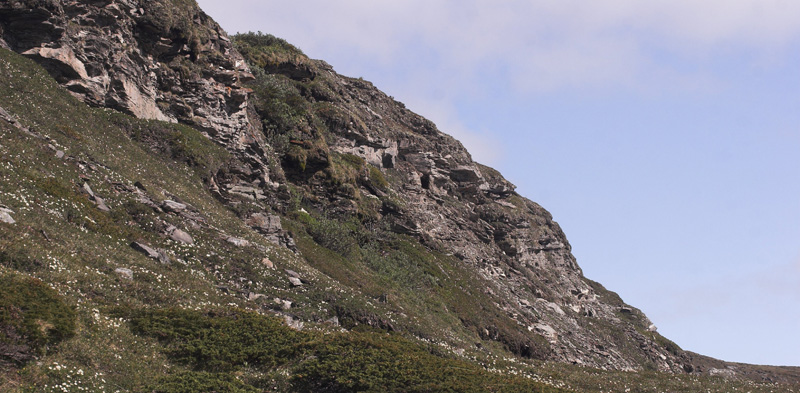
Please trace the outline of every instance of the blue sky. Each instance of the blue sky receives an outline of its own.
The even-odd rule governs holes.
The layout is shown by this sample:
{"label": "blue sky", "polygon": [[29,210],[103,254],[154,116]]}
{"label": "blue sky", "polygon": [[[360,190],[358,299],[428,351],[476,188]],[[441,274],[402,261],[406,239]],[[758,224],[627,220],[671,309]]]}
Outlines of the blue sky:
{"label": "blue sky", "polygon": [[793,0],[721,0],[489,1],[261,0],[198,0],[200,6],[229,32],[261,31],[285,38],[312,57],[326,60],[341,74],[367,79],[463,142],[476,160],[494,167],[518,186],[518,192],[546,207],[565,231],[585,275],[618,292],[625,301],[644,310],[664,334],[686,349],[731,361],[800,366],[800,46],[800,2]]}

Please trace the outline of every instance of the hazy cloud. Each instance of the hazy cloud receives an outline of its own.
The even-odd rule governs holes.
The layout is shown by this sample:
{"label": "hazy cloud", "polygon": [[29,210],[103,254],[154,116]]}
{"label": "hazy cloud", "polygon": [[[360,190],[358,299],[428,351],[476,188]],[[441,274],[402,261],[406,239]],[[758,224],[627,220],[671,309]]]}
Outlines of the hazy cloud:
{"label": "hazy cloud", "polygon": [[[753,318],[753,316],[767,317],[773,320],[791,321],[796,324],[800,323],[800,315],[786,314],[786,310],[782,308],[782,304],[797,304],[800,300],[800,288],[797,284],[800,280],[800,264],[795,263],[760,266],[759,270],[749,274],[742,273],[732,276],[720,271],[717,280],[711,282],[705,281],[686,286],[681,291],[668,298],[662,298],[657,301],[663,304],[663,309],[667,311],[661,316],[665,319],[690,320],[708,313],[710,309],[733,309],[738,310],[736,314],[729,316],[730,319]],[[656,298],[658,293],[671,293],[674,289],[674,284],[665,284],[665,287],[653,287],[648,298]],[[774,300],[780,298],[780,303]]]}
{"label": "hazy cloud", "polygon": [[800,2],[780,0],[703,1],[669,0],[551,1],[435,1],[409,0],[401,2],[365,0],[325,1],[321,0],[295,1],[232,0],[216,2],[206,0],[199,2],[229,30],[264,30],[287,38],[314,56],[330,58],[332,53],[355,53],[383,65],[408,61],[409,48],[437,53],[439,63],[431,66],[466,75],[478,75],[481,67],[496,66],[507,70],[509,80],[525,91],[546,91],[567,87],[641,85],[677,74],[664,69],[663,55],[712,60],[715,55],[733,52],[748,52],[753,62],[776,57],[790,44],[797,43],[800,36]]}
{"label": "hazy cloud", "polygon": [[[749,282],[754,286],[757,293],[767,298],[786,299],[793,299],[795,304],[800,303],[800,286],[796,285],[800,282],[800,260],[794,263],[781,265],[761,271],[746,280],[741,280],[744,282]],[[800,315],[797,315],[798,321],[800,321]]]}

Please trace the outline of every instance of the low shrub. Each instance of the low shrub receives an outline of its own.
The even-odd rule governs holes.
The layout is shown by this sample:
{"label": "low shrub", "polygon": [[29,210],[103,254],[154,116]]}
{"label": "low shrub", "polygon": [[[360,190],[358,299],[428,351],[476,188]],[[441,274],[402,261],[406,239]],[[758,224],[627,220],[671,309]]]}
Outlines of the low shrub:
{"label": "low shrub", "polygon": [[0,361],[10,362],[20,366],[37,356],[42,354],[63,340],[73,336],[76,328],[75,322],[76,314],[72,307],[66,304],[56,291],[52,289],[40,280],[16,274],[0,274]]}
{"label": "low shrub", "polygon": [[246,365],[267,369],[285,364],[303,351],[303,347],[308,340],[307,335],[289,328],[278,319],[243,310],[202,313],[198,311],[178,309],[165,309],[164,310],[136,312],[131,321],[133,332],[158,338],[166,345],[168,355],[172,360],[199,370],[214,371],[232,371]]}
{"label": "low shrub", "polygon": [[296,331],[286,326],[278,319],[248,311],[205,312],[179,309],[133,311],[131,326],[135,333],[158,338],[173,361],[191,368],[158,380],[151,391],[163,393],[202,392],[251,392],[257,389],[234,377],[255,370],[265,373],[286,373],[291,384],[290,391],[307,392],[533,392],[551,391],[545,386],[528,378],[492,373],[473,363],[444,355],[438,349],[404,337],[398,334],[363,326],[348,332],[318,332]]}
{"label": "low shrub", "polygon": [[389,184],[388,182],[379,168],[369,165],[369,181],[376,187],[384,191],[388,189]]}
{"label": "low shrub", "polygon": [[248,385],[237,379],[233,375],[224,373],[196,372],[183,372],[160,378],[151,391],[154,393],[215,393],[219,392],[232,393],[255,393],[259,391],[253,387]]}
{"label": "low shrub", "polygon": [[508,392],[543,392],[541,385],[524,377],[504,376],[486,371],[479,366],[465,361],[435,355],[427,348],[398,335],[372,331],[361,333],[354,332],[329,336],[327,340],[316,346],[313,357],[299,366],[292,379],[295,388],[301,392]]}
{"label": "low shrub", "polygon": [[301,50],[282,39],[270,34],[259,32],[240,33],[232,37],[235,46],[250,63],[252,65],[259,68],[263,68],[278,62],[291,60],[305,63],[310,62]]}

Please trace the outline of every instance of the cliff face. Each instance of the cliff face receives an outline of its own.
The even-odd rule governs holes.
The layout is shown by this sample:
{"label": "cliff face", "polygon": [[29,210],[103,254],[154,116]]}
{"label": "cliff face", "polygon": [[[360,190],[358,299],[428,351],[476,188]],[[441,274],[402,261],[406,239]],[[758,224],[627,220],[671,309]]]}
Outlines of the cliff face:
{"label": "cliff face", "polygon": [[[451,256],[457,263],[467,267],[480,284],[475,290],[511,321],[512,332],[459,315],[463,323],[474,328],[480,338],[500,341],[517,354],[614,369],[641,369],[644,365],[666,371],[683,372],[684,361],[679,348],[656,333],[655,328],[642,312],[623,303],[615,294],[583,276],[564,233],[544,208],[514,192],[514,186],[493,169],[474,162],[459,141],[439,131],[434,124],[406,109],[403,105],[365,81],[339,76],[324,62],[276,56],[259,64],[256,53],[258,40],[242,36],[235,40],[253,66],[263,69],[255,85],[294,81],[298,95],[308,102],[307,117],[284,129],[277,128],[269,113],[263,113],[266,135],[291,135],[292,147],[278,150],[288,181],[302,189],[307,200],[320,211],[333,212],[338,218],[357,216],[370,225],[413,237],[426,246]],[[351,155],[363,160],[362,174],[350,184],[339,179],[337,159]],[[387,179],[385,187],[376,186],[375,168]],[[296,78],[304,68],[306,78]],[[513,338],[517,333],[526,338]]]}
{"label": "cliff face", "polygon": [[[207,190],[237,214],[249,226],[279,246],[288,248],[313,272],[378,306],[368,310],[340,305],[319,312],[307,301],[308,310],[293,311],[294,322],[336,318],[408,333],[462,348],[494,343],[519,356],[560,361],[618,370],[656,369],[678,373],[694,369],[679,347],[660,336],[643,313],[623,303],[616,294],[583,277],[564,233],[544,208],[514,192],[514,186],[492,169],[474,162],[461,144],[365,81],[340,76],[326,63],[312,60],[290,45],[274,37],[251,34],[230,38],[190,0],[139,0],[77,1],[16,0],[0,3],[0,44],[39,62],[62,87],[89,105],[114,109],[133,116],[189,125],[232,154],[231,159],[204,179]],[[274,293],[255,293],[254,276],[220,277],[224,290],[273,298]],[[426,255],[405,266],[394,255]]]}
{"label": "cliff face", "polygon": [[95,1],[16,0],[0,3],[0,46],[16,51],[40,63],[63,86],[76,97],[93,106],[112,108],[139,118],[178,122],[192,126],[239,155],[252,169],[251,177],[269,178],[269,170],[262,154],[247,154],[265,148],[257,120],[248,114],[249,90],[242,85],[253,78],[245,61],[232,46],[230,40],[221,28],[191,1]]}

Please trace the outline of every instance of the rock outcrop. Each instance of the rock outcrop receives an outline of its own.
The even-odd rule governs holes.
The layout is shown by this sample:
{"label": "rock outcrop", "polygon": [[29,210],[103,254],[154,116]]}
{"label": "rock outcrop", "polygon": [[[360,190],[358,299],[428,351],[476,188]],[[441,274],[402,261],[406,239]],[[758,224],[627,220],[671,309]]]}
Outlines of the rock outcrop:
{"label": "rock outcrop", "polygon": [[[338,208],[342,215],[354,214],[358,204],[349,204],[342,201],[394,196],[398,203],[384,203],[373,213],[396,232],[417,238],[427,246],[455,256],[480,276],[485,288],[501,310],[529,335],[538,335],[550,343],[546,358],[592,366],[628,370],[640,369],[644,363],[664,371],[682,372],[685,360],[678,351],[655,341],[648,329],[652,324],[643,313],[626,305],[614,294],[584,276],[573,255],[565,234],[546,209],[514,192],[514,186],[493,169],[474,162],[461,143],[438,130],[433,123],[415,114],[367,82],[338,75],[325,63],[317,62],[316,82],[337,93],[334,97],[310,98],[317,106],[325,106],[327,156],[352,155],[362,158],[368,168],[377,169],[391,180],[383,191],[369,181],[361,182],[357,193],[344,193],[325,188],[308,175],[295,181],[317,197],[319,208],[328,211]],[[481,336],[503,342],[502,332],[487,330]],[[525,348],[518,348],[518,354],[531,355]],[[292,174],[291,162],[284,169]]]}
{"label": "rock outcrop", "polygon": [[183,123],[194,127],[239,156],[246,167],[232,182],[270,182],[270,168],[263,153],[269,149],[257,127],[258,121],[248,110],[250,90],[242,84],[253,79],[247,64],[233,47],[225,32],[192,2],[175,2],[162,0],[74,1],[34,0],[13,0],[0,3],[0,44],[35,60],[47,69],[56,80],[75,96],[94,106],[112,108],[140,118]]}

